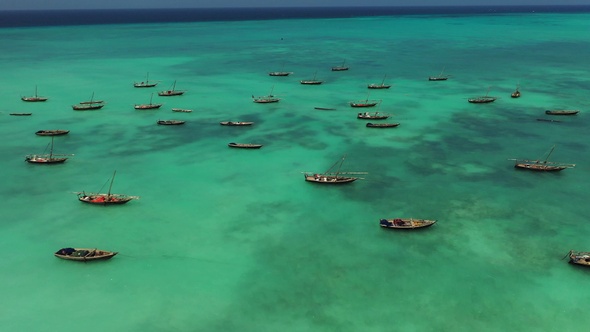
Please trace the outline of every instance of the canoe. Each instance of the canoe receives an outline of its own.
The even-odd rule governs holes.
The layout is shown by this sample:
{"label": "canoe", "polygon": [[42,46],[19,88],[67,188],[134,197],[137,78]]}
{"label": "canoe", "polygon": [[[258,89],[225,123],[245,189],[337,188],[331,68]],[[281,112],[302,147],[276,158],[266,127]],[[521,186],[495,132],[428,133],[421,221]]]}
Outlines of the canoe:
{"label": "canoe", "polygon": [[262,147],[262,145],[261,144],[243,143],[236,143],[232,142],[228,144],[229,147],[236,148],[254,149],[258,149]]}
{"label": "canoe", "polygon": [[394,219],[380,219],[380,226],[385,228],[406,229],[412,229],[423,228],[431,226],[437,221],[435,220],[416,219],[410,218],[398,218]]}
{"label": "canoe", "polygon": [[368,123],[367,122],[366,127],[373,128],[391,128],[396,127],[400,125],[400,123],[380,123],[376,124],[372,123]]}
{"label": "canoe", "polygon": [[189,113],[193,111],[194,110],[188,109],[176,108],[172,108],[173,113],[174,112],[178,112]]}
{"label": "canoe", "polygon": [[103,260],[107,260],[113,257],[119,253],[104,250],[100,250],[95,248],[63,248],[54,253],[54,255],[59,258],[67,260],[80,261],[85,262],[90,261]]}
{"label": "canoe", "polygon": [[54,136],[65,135],[69,133],[69,130],[40,130],[35,133],[35,134],[41,136]]}
{"label": "canoe", "polygon": [[552,115],[575,115],[580,112],[578,111],[580,110],[547,110],[546,109],[545,114]]}
{"label": "canoe", "polygon": [[187,121],[175,120],[158,120],[157,123],[159,125],[181,125],[185,123]]}
{"label": "canoe", "polygon": [[249,126],[255,123],[253,122],[249,122],[231,121],[224,121],[220,122],[220,125],[229,126]]}
{"label": "canoe", "polygon": [[33,114],[31,113],[11,113],[8,115],[15,116],[30,116]]}
{"label": "canoe", "polygon": [[314,107],[314,109],[319,110],[336,110],[336,108],[324,107]]}

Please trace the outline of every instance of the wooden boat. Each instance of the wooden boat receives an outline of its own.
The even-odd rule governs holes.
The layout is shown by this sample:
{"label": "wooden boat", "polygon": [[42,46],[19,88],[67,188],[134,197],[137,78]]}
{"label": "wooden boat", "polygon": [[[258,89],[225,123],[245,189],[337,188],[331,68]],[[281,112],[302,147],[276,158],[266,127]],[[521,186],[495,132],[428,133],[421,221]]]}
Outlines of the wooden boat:
{"label": "wooden boat", "polygon": [[386,119],[390,117],[390,115],[377,112],[372,113],[366,112],[362,113],[358,113],[357,118],[358,119],[366,119],[375,120]]}
{"label": "wooden boat", "polygon": [[44,97],[38,96],[37,91],[37,86],[35,86],[35,95],[30,97],[28,97],[24,96],[20,99],[26,102],[43,102],[48,100],[48,98]]}
{"label": "wooden boat", "polygon": [[158,120],[157,123],[159,125],[180,125],[185,124],[186,121],[176,120]]}
{"label": "wooden boat", "polygon": [[71,131],[67,130],[63,130],[58,129],[54,130],[40,130],[34,133],[37,135],[42,136],[56,136],[65,135],[69,133]]}
{"label": "wooden boat", "polygon": [[519,90],[519,86],[517,86],[516,90],[511,94],[511,98],[519,98],[521,96],[521,92]]}
{"label": "wooden boat", "polygon": [[475,104],[489,103],[493,102],[498,98],[494,97],[488,96],[489,90],[488,88],[488,91],[485,96],[482,96],[470,98],[468,100],[469,103],[477,103]]}
{"label": "wooden boat", "polygon": [[378,123],[376,124],[372,123],[368,123],[367,122],[366,127],[373,128],[389,128],[396,127],[400,125],[400,123]]}
{"label": "wooden boat", "polygon": [[366,100],[360,101],[353,101],[349,102],[350,106],[353,107],[358,108],[362,108],[373,107],[377,105],[382,101],[380,100],[369,100],[369,95]]}
{"label": "wooden boat", "polygon": [[190,109],[176,108],[172,108],[173,113],[174,112],[176,112],[189,113],[194,111]]}
{"label": "wooden boat", "polygon": [[94,193],[78,192],[76,193],[80,202],[97,205],[105,205],[103,206],[112,205],[120,205],[125,204],[134,199],[139,199],[139,196],[131,196],[123,194],[115,194],[111,193],[112,187],[116,173],[115,170],[113,176],[111,179],[108,191],[107,193]]}
{"label": "wooden boat", "polygon": [[150,82],[149,79],[149,71],[146,75],[146,81],[139,82],[135,82],[134,85],[134,87],[139,88],[145,88],[154,87],[160,82]]}
{"label": "wooden boat", "polygon": [[345,59],[342,64],[343,65],[337,66],[335,66],[331,68],[331,71],[345,71],[349,70],[349,67],[347,66],[345,66]]}
{"label": "wooden boat", "polygon": [[579,110],[547,110],[546,109],[545,114],[552,115],[575,115],[579,113]]}
{"label": "wooden boat", "polygon": [[386,76],[386,74],[380,84],[377,84],[373,83],[368,85],[368,88],[371,89],[388,89],[392,86],[384,83]]}
{"label": "wooden boat", "polygon": [[9,113],[9,115],[14,116],[30,116],[33,114],[31,113]]}
{"label": "wooden boat", "polygon": [[274,89],[274,86],[273,86],[270,91],[269,95],[256,97],[253,95],[252,96],[253,102],[258,103],[276,103],[280,101],[281,99],[276,97],[272,94]]}
{"label": "wooden boat", "polygon": [[443,69],[440,74],[439,74],[436,76],[431,76],[427,79],[430,81],[444,81],[448,80],[448,76],[445,76],[443,75],[444,71],[444,67]]}
{"label": "wooden boat", "polygon": [[96,100],[95,102],[94,98],[93,100],[94,94],[93,92],[91,98],[89,101],[85,101],[81,102],[77,105],[72,106],[73,110],[83,111],[88,110],[96,110],[100,109],[104,107],[104,101],[100,100]]}
{"label": "wooden boat", "polygon": [[570,258],[569,262],[573,264],[581,265],[586,266],[590,266],[590,252],[580,252],[572,250],[570,250],[568,254],[568,255],[565,256]]}
{"label": "wooden boat", "polygon": [[244,143],[236,143],[232,142],[227,144],[229,145],[227,146],[234,148],[255,149],[259,149],[264,145],[260,144]]}
{"label": "wooden boat", "polygon": [[87,262],[89,261],[106,260],[110,259],[119,253],[103,250],[88,248],[63,248],[54,253],[54,255],[59,258],[67,260]]}
{"label": "wooden boat", "polygon": [[269,76],[278,76],[283,77],[288,76],[294,72],[277,71],[279,72],[269,72]]}
{"label": "wooden boat", "polygon": [[319,80],[316,79],[317,72],[315,73],[314,74],[313,79],[309,80],[302,80],[301,79],[300,84],[307,85],[319,85],[323,83],[323,81]]}
{"label": "wooden boat", "polygon": [[254,122],[250,122],[230,121],[224,121],[220,122],[220,125],[229,126],[249,126],[253,124],[254,124]]}
{"label": "wooden boat", "polygon": [[380,219],[380,226],[384,228],[405,229],[413,229],[429,227],[436,223],[436,220],[417,219],[409,218],[396,218],[394,219]]}
{"label": "wooden boat", "polygon": [[154,109],[158,109],[163,105],[161,104],[152,104],[153,92],[150,98],[150,103],[148,104],[137,104],[133,107],[137,110],[143,110]]}
{"label": "wooden boat", "polygon": [[324,107],[314,107],[314,109],[319,110],[336,110],[336,108]]}
{"label": "wooden boat", "polygon": [[64,163],[68,158],[63,155],[53,154],[54,140],[53,135],[50,145],[50,154],[42,154],[38,155],[34,154],[25,156],[25,161],[29,163],[40,164],[57,164]]}
{"label": "wooden boat", "polygon": [[350,183],[356,181],[359,177],[347,176],[353,174],[367,174],[363,172],[341,172],[341,167],[344,161],[346,156],[344,156],[339,160],[326,171],[323,173],[316,173],[304,172],[305,181],[323,184],[341,184]]}
{"label": "wooden boat", "polygon": [[158,95],[161,96],[177,96],[182,95],[187,91],[183,90],[175,90],[176,81],[175,80],[171,88],[168,90],[158,92]]}
{"label": "wooden boat", "polygon": [[510,159],[515,161],[515,168],[528,170],[535,171],[550,172],[554,172],[561,171],[567,168],[571,168],[575,167],[575,164],[569,164],[553,162],[549,162],[548,160],[555,148],[555,144],[549,152],[544,160],[541,161],[540,159],[532,161],[528,160]]}

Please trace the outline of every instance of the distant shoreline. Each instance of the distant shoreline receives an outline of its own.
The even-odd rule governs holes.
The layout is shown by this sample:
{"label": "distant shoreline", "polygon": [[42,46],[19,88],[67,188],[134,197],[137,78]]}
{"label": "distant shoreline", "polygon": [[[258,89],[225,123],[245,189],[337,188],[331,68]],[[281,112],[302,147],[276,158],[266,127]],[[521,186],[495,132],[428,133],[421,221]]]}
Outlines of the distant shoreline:
{"label": "distant shoreline", "polygon": [[384,16],[427,15],[489,15],[523,13],[585,13],[590,12],[590,5],[560,5],[554,6],[540,5],[538,6],[458,6],[366,7],[307,7],[245,8],[199,8],[177,9],[120,9],[98,10],[26,10],[0,11],[0,28],[46,26],[118,24],[149,23],[184,22],[238,21],[257,20],[321,18],[342,18]]}

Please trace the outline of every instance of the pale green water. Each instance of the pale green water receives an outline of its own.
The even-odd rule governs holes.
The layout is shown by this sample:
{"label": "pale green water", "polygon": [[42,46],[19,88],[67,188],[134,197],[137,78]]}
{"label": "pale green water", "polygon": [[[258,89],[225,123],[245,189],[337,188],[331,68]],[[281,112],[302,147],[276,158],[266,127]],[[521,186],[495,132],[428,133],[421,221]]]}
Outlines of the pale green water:
{"label": "pale green water", "polygon": [[[590,86],[587,64],[590,15],[530,14],[495,16],[434,16],[2,29],[0,35],[4,52],[0,52],[0,125],[4,138],[0,163],[3,174],[0,232],[0,279],[3,300],[0,329],[8,331],[584,331],[587,324],[583,318],[590,293],[585,287],[590,272],[560,260],[570,249],[590,251],[588,215],[588,90]],[[380,83],[386,73],[391,90],[371,91],[370,99],[382,99],[379,111],[393,113],[396,129],[367,129],[347,102],[367,98],[369,83]],[[340,187],[325,187],[303,182],[302,171],[322,172],[346,153],[345,170],[368,172],[364,180]],[[97,191],[117,169],[114,191],[142,197],[124,206],[104,208],[80,204],[72,191]],[[47,167],[23,163],[25,154],[42,152],[49,139],[33,135],[37,129],[70,129],[70,135],[55,138],[55,152],[76,154],[63,165]],[[538,158],[556,144],[552,160],[578,164],[556,175],[515,171],[509,158]],[[121,252],[112,261],[82,264],[55,259],[51,253],[65,246],[102,248]],[[393,232],[379,229],[379,218],[409,217],[439,219],[435,226],[422,232]],[[132,105],[149,102],[150,93],[169,88],[176,79],[176,88],[189,90],[183,97],[153,98],[165,105],[157,111],[135,111]],[[563,123],[537,122],[549,108],[581,109],[579,116],[559,118]],[[94,94],[108,105],[96,112],[73,112],[70,106]],[[278,104],[253,104],[250,95],[266,95],[270,91],[284,99]],[[266,145],[259,151],[227,149],[227,142],[254,142]],[[487,93],[501,98],[491,105],[468,104],[466,98]],[[156,89],[133,89],[132,82],[143,80],[149,70],[151,79],[162,81]],[[19,98],[33,93],[36,84],[48,103],[23,103]],[[222,120],[256,121],[252,128],[218,126]],[[183,119],[188,124],[177,127],[156,126],[157,119]],[[452,78],[445,82],[427,82],[427,77],[444,69]],[[312,77],[326,81],[320,86],[301,86],[298,81]],[[288,77],[269,77],[266,72],[284,69],[295,73]],[[351,70],[331,73],[330,69],[344,60]],[[171,107],[193,108],[193,114],[172,113]],[[519,100],[509,98],[518,83],[523,95]],[[34,112],[32,117],[10,117],[9,112]],[[336,107],[337,111],[316,111],[313,106]]]}

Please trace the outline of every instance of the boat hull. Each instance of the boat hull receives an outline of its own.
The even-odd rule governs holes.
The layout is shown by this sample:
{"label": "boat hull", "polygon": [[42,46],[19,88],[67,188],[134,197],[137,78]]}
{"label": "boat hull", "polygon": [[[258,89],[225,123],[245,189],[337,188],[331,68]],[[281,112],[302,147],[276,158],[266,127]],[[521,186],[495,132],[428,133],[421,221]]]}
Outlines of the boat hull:
{"label": "boat hull", "polygon": [[117,252],[112,252],[108,251],[89,248],[64,248],[57,251],[54,255],[55,256],[61,259],[74,261],[85,262],[104,260],[109,260],[119,253]]}
{"label": "boat hull", "polygon": [[570,263],[573,264],[585,266],[590,267],[590,252],[576,252],[572,250],[569,253]]}
{"label": "boat hull", "polygon": [[255,122],[236,122],[228,121],[227,121],[220,122],[220,125],[227,126],[250,126]]}
{"label": "boat hull", "polygon": [[158,109],[163,105],[161,104],[152,104],[150,105],[136,105],[133,107],[137,110],[145,110],[154,109]]}
{"label": "boat hull", "polygon": [[577,110],[547,110],[546,109],[545,114],[550,115],[575,115],[579,113],[579,111]]}
{"label": "boat hull", "polygon": [[232,148],[252,149],[259,149],[263,146],[260,144],[242,143],[229,143],[228,146]]}
{"label": "boat hull", "polygon": [[311,175],[309,174],[305,174],[305,181],[310,182],[322,184],[342,184],[351,183],[357,180],[358,178],[353,177],[331,176],[327,176],[319,174],[315,174]]}
{"label": "boat hull", "polygon": [[79,201],[87,204],[96,205],[108,206],[109,205],[120,205],[125,204],[132,200],[132,197],[122,197],[117,195],[113,195],[101,194],[93,195],[89,194],[89,195],[82,194],[78,196]]}
{"label": "boat hull", "polygon": [[366,127],[371,128],[394,128],[399,126],[401,124],[397,123],[390,123],[378,124],[368,123],[367,122]]}
{"label": "boat hull", "polygon": [[158,120],[157,123],[159,125],[181,125],[185,124],[185,121],[175,120]]}
{"label": "boat hull", "polygon": [[542,172],[556,172],[561,171],[567,168],[568,167],[562,166],[546,165],[542,164],[530,163],[516,163],[514,167],[518,169],[528,170]]}
{"label": "boat hull", "polygon": [[27,156],[26,158],[25,156],[25,161],[32,164],[50,165],[57,164],[61,164],[65,162],[68,158],[53,158],[38,156]]}
{"label": "boat hull", "polygon": [[418,229],[430,227],[436,223],[436,220],[414,219],[410,218],[404,219],[406,218],[398,218],[394,219],[380,219],[380,226],[384,228],[399,229]]}

